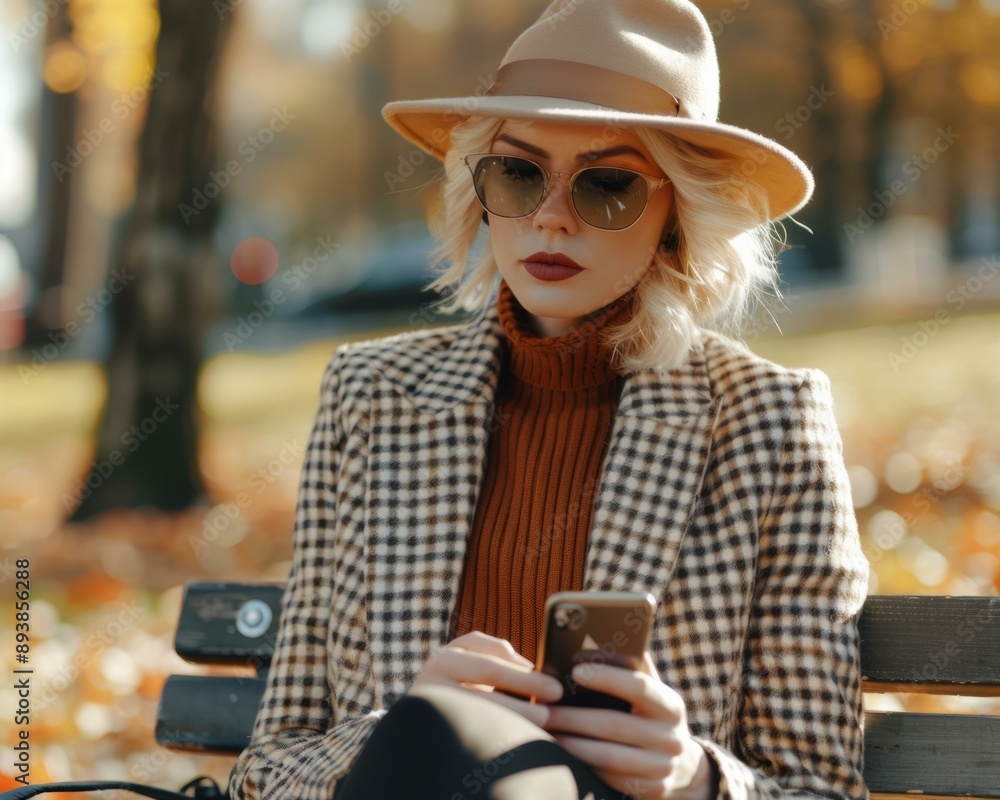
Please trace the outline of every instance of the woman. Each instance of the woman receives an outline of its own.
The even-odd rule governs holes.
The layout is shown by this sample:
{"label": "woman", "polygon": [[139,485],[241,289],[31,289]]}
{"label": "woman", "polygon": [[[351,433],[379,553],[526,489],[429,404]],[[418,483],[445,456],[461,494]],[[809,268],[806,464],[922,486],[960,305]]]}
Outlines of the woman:
{"label": "woman", "polygon": [[[773,222],[805,205],[814,187],[808,169],[791,152],[761,136],[718,122],[718,65],[708,23],[688,0],[573,0],[555,3],[514,42],[486,96],[389,103],[383,114],[399,132],[445,162],[439,276],[432,286],[449,292],[448,308],[480,309],[469,322],[339,347],[328,366],[302,476],[291,571],[269,680],[252,739],[230,776],[233,798],[599,798],[865,798],[856,614],[864,599],[868,568],[860,550],[827,377],[816,369],[787,369],[764,360],[716,329],[738,326],[749,300],[775,285]],[[548,705],[562,692],[557,682],[533,668],[544,599],[564,589],[649,591],[658,601],[651,643],[641,672],[604,664],[584,684],[630,701],[632,712]],[[488,240],[470,264],[481,222],[488,223]]]}

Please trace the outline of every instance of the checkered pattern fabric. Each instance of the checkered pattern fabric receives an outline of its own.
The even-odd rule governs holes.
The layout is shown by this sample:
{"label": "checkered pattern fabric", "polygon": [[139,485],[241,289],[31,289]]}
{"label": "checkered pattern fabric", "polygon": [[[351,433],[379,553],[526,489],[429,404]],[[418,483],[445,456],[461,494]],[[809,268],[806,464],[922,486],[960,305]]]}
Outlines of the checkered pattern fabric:
{"label": "checkered pattern fabric", "polygon": [[[865,598],[868,566],[861,552],[828,379],[820,370],[781,368],[717,333],[703,331],[682,365],[666,373],[646,369],[626,376],[597,493],[584,575],[584,590],[650,591],[659,601],[650,649],[661,678],[685,697],[690,730],[720,767],[720,798],[868,798],[862,775],[862,718],[856,616]],[[501,362],[502,332],[494,306],[464,325],[428,328],[338,347],[325,371],[319,408],[302,472],[294,535],[294,561],[284,600],[275,655],[252,737],[230,776],[232,798],[328,799],[387,709],[406,692],[434,649],[447,641],[489,438],[500,423],[493,403]]]}

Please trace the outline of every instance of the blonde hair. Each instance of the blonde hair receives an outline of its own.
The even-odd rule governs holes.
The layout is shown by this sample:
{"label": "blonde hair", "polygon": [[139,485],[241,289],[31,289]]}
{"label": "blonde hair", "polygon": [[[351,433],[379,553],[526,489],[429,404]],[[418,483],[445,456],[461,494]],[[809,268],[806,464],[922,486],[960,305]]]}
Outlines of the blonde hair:
{"label": "blonde hair", "polygon": [[[618,370],[634,371],[646,368],[669,369],[681,363],[701,326],[738,336],[766,297],[779,298],[776,260],[784,244],[769,219],[765,190],[748,177],[739,176],[739,159],[728,154],[691,144],[664,131],[638,127],[634,129],[664,173],[672,179],[675,201],[670,222],[677,236],[675,249],[659,248],[636,287],[634,312],[623,323],[606,325],[599,333],[613,352]],[[495,256],[487,239],[473,265],[469,265],[484,213],[473,188],[472,177],[463,160],[467,154],[488,152],[503,118],[469,117],[454,127],[445,160],[441,211],[431,227],[438,244],[432,252],[431,270],[439,274],[427,287],[447,294],[433,305],[446,315],[462,310],[482,310],[492,302],[494,286],[500,282]]]}

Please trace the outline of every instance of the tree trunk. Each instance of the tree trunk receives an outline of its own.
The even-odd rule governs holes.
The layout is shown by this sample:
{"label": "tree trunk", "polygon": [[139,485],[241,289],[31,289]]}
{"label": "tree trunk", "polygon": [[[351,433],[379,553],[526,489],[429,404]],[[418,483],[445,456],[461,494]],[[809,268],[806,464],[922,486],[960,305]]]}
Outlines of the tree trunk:
{"label": "tree trunk", "polygon": [[[50,335],[62,335],[65,321],[62,317],[60,293],[65,282],[66,244],[73,173],[67,173],[57,176],[52,169],[43,169],[39,177],[40,201],[39,206],[44,234],[37,280],[38,300],[25,321],[24,351],[51,344]],[[76,93],[55,93],[43,84],[42,91],[42,108],[43,128],[41,165],[63,162],[67,148],[74,146],[76,108]],[[64,39],[69,35],[70,29],[65,6],[60,4],[46,26],[46,44]]]}
{"label": "tree trunk", "polygon": [[87,478],[76,487],[72,500],[82,501],[72,517],[76,522],[113,507],[147,507],[160,510],[178,510],[192,505],[203,493],[197,462],[197,416],[196,387],[205,330],[216,309],[218,274],[210,237],[219,207],[217,200],[193,214],[190,209],[194,192],[209,184],[211,170],[217,169],[215,134],[209,112],[215,73],[232,17],[232,8],[218,9],[203,0],[170,0],[161,4],[161,27],[156,49],[157,71],[139,144],[139,167],[135,203],[125,224],[107,284],[114,294],[111,304],[113,342],[107,366],[108,398],[101,421],[95,461]]}

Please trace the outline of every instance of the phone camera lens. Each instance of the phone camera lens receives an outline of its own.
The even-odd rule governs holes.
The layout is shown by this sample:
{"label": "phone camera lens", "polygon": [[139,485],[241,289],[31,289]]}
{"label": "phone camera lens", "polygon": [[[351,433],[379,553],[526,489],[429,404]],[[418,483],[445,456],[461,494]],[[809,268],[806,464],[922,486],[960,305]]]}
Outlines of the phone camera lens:
{"label": "phone camera lens", "polygon": [[580,605],[573,603],[568,603],[557,606],[554,613],[554,620],[557,627],[561,629],[578,630],[583,624],[585,617],[585,609]]}

